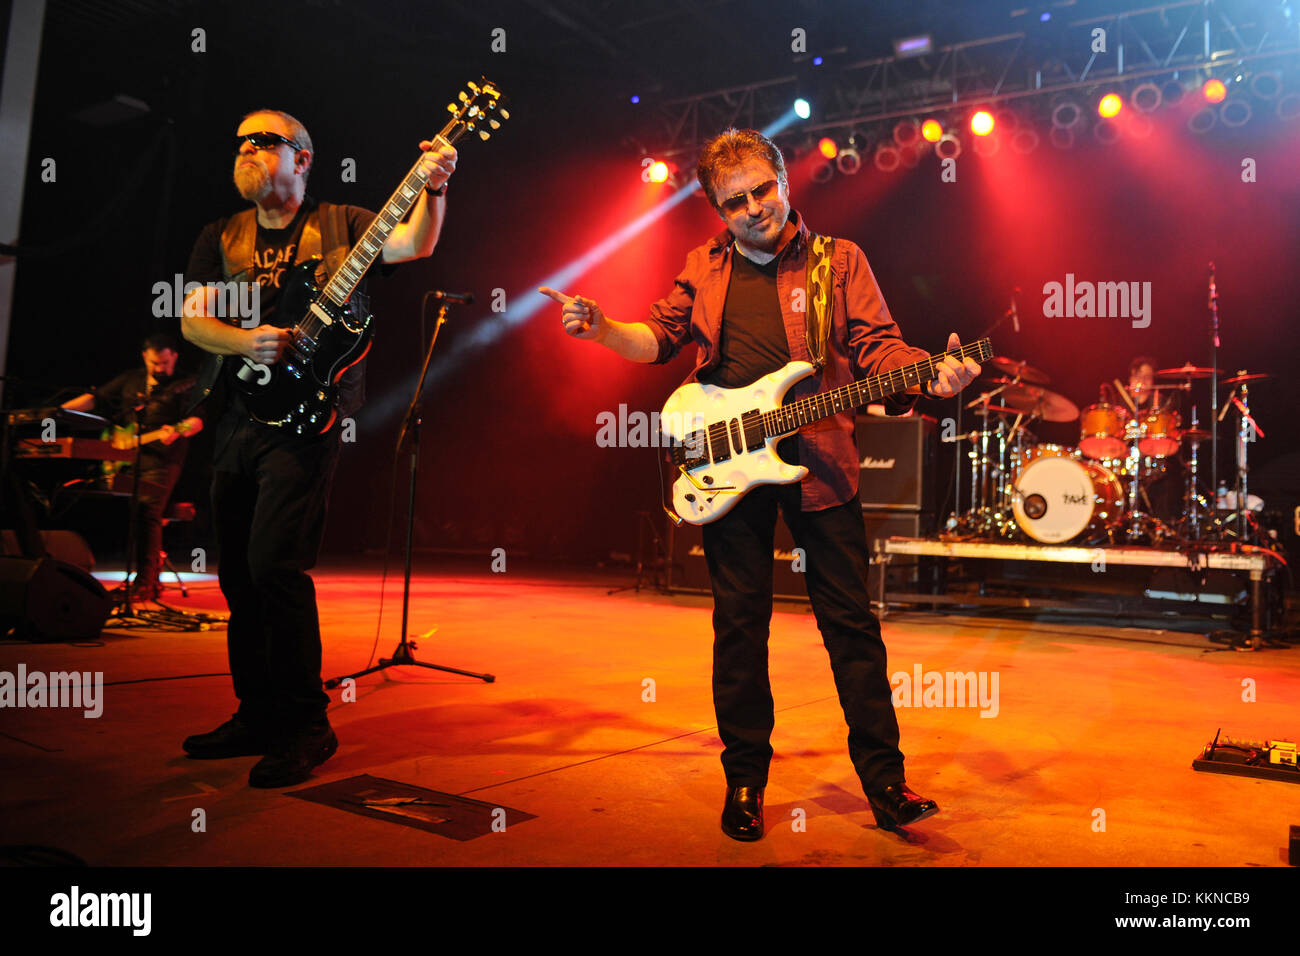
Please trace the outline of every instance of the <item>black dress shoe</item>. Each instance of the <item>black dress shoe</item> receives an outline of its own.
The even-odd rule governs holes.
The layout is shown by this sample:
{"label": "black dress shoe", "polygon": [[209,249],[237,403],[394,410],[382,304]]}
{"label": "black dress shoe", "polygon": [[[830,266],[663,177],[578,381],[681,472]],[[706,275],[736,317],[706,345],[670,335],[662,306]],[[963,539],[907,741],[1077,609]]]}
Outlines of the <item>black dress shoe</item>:
{"label": "black dress shoe", "polygon": [[875,794],[868,794],[868,799],[878,826],[886,830],[895,830],[899,827],[911,824],[937,813],[939,809],[934,801],[920,797],[909,788],[904,781],[892,785]]}
{"label": "black dress shoe", "polygon": [[321,722],[308,729],[282,735],[266,753],[265,757],[251,768],[249,779],[250,786],[260,788],[276,788],[290,786],[305,781],[310,777],[312,769],[327,760],[337,750],[338,740],[328,722]]}
{"label": "black dress shoe", "polygon": [[232,718],[210,733],[194,735],[185,739],[182,746],[191,759],[220,759],[233,757],[265,754],[268,746],[267,735],[262,731],[246,723],[236,714]]}
{"label": "black dress shoe", "polygon": [[761,839],[764,833],[762,811],[764,789],[757,787],[743,786],[728,789],[721,820],[721,826],[724,833],[734,839],[741,841],[755,841]]}

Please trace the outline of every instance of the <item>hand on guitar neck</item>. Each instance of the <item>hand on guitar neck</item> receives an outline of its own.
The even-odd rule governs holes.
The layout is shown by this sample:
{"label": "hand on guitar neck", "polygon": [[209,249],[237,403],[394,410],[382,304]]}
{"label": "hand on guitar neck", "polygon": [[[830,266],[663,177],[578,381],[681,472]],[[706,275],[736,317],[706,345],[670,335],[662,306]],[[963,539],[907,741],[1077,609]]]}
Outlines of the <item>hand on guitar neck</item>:
{"label": "hand on guitar neck", "polygon": [[[918,387],[907,391],[915,391],[933,398],[942,399],[953,397],[978,377],[981,373],[981,367],[972,357],[965,357],[960,363],[953,355],[945,355],[941,362],[936,363],[937,376],[929,386],[928,390]],[[959,337],[955,332],[950,334],[946,348],[947,353],[958,350],[962,347]]]}

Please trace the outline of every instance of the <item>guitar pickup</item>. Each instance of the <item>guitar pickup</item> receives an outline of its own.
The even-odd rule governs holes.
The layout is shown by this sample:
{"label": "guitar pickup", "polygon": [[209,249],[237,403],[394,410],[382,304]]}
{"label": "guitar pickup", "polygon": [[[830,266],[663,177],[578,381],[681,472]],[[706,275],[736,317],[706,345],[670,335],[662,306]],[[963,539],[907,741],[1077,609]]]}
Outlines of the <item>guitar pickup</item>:
{"label": "guitar pickup", "polygon": [[317,346],[317,341],[299,328],[294,328],[293,341],[299,352],[305,357],[311,355],[315,350]]}

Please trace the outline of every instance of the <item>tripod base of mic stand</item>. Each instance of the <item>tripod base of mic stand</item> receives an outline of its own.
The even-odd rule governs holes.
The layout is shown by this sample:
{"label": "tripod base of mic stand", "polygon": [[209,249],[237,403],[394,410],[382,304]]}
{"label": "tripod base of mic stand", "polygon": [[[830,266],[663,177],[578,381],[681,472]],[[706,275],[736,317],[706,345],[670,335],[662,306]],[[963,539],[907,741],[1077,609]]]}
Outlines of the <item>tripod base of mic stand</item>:
{"label": "tripod base of mic stand", "polygon": [[[353,679],[383,670],[393,666],[414,666],[467,676],[490,683],[495,682],[495,676],[491,674],[479,673],[451,667],[423,662],[416,659],[412,652],[419,646],[406,636],[396,647],[391,658],[381,658],[378,665],[347,675],[325,681],[322,686],[327,689],[333,689],[339,686],[344,680]],[[431,630],[421,637],[427,637],[435,631]]]}

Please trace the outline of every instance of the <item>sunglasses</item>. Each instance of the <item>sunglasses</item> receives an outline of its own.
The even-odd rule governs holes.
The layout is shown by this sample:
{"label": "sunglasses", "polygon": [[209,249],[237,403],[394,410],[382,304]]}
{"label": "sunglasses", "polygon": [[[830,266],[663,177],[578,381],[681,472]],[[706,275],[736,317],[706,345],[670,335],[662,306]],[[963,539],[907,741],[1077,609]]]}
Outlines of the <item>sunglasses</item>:
{"label": "sunglasses", "polygon": [[256,132],[237,136],[236,149],[240,150],[246,141],[256,149],[274,149],[281,145],[287,145],[296,150],[300,149],[299,145],[293,141],[278,134],[267,132]]}
{"label": "sunglasses", "polygon": [[769,199],[774,193],[778,185],[778,180],[773,179],[762,183],[749,190],[739,193],[719,203],[719,208],[728,215],[734,215],[746,209],[751,196],[756,202],[761,203]]}

